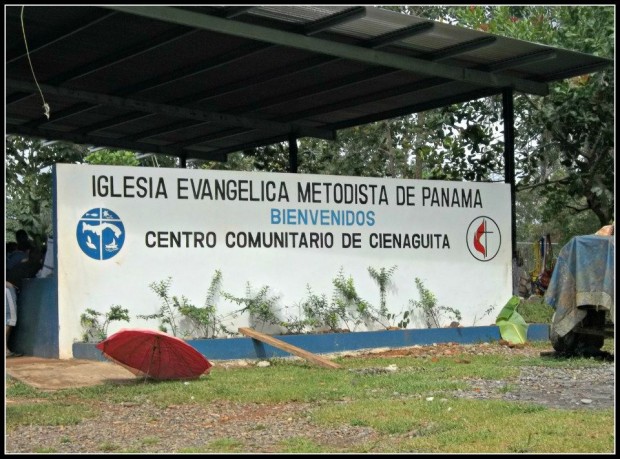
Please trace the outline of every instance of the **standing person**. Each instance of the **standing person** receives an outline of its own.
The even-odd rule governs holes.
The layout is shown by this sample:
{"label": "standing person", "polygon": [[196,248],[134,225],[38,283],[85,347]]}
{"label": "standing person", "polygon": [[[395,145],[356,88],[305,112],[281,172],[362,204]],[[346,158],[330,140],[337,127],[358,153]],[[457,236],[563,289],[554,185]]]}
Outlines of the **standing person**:
{"label": "standing person", "polygon": [[12,284],[16,289],[18,293],[22,287],[24,279],[34,278],[42,266],[41,251],[35,247],[29,249],[26,258],[14,266],[6,269],[6,281]]}
{"label": "standing person", "polygon": [[11,282],[5,281],[5,308],[6,312],[5,329],[5,357],[15,357],[20,355],[13,352],[9,349],[8,343],[11,330],[15,327],[17,319],[17,292],[15,287]]}
{"label": "standing person", "polygon": [[23,280],[29,278],[34,278],[41,267],[41,251],[34,246],[30,246],[27,240],[23,240],[23,234],[18,242],[18,246],[27,249],[25,258],[11,267],[7,265],[5,283],[5,308],[6,312],[5,325],[5,353],[6,357],[15,357],[20,355],[13,352],[8,348],[9,337],[13,328],[17,324],[18,306],[18,295],[23,284]]}
{"label": "standing person", "polygon": [[18,229],[15,233],[17,248],[6,260],[6,269],[8,270],[12,268],[23,261],[27,259],[30,250],[32,245],[27,232],[23,229]]}
{"label": "standing person", "polygon": [[[8,342],[11,331],[16,324],[17,316],[17,290],[14,284],[5,280],[5,357],[12,357],[17,355],[9,349]],[[29,247],[26,242],[28,238],[26,231],[21,229],[15,232],[16,240],[21,240],[21,245],[16,241],[7,242],[6,247],[6,253],[5,266],[7,271],[23,261],[27,256],[27,251]]]}
{"label": "standing person", "polygon": [[8,261],[9,257],[17,250],[17,243],[14,241],[8,241],[10,242],[6,242],[6,261],[4,262]]}

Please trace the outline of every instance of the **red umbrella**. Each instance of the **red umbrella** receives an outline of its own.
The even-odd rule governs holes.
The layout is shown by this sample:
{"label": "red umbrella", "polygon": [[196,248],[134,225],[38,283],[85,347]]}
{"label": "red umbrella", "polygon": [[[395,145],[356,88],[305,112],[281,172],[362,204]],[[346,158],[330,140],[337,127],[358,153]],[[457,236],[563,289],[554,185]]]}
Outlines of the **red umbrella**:
{"label": "red umbrella", "polygon": [[137,375],[163,380],[176,379],[194,379],[209,371],[212,365],[202,354],[181,339],[159,331],[140,329],[123,329],[96,345],[105,357],[123,366]]}

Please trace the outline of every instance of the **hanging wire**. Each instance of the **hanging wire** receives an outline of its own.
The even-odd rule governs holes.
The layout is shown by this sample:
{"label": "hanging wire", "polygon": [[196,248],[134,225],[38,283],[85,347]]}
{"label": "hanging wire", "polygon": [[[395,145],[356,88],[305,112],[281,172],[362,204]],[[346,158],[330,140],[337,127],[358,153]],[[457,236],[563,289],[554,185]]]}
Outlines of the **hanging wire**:
{"label": "hanging wire", "polygon": [[21,19],[22,31],[28,59],[33,77],[42,99],[43,103],[44,114],[49,121],[50,115],[50,107],[45,101],[42,91],[36,78],[28,47],[26,36],[23,16],[24,12],[24,6],[22,6],[21,11],[21,16],[20,14]]}

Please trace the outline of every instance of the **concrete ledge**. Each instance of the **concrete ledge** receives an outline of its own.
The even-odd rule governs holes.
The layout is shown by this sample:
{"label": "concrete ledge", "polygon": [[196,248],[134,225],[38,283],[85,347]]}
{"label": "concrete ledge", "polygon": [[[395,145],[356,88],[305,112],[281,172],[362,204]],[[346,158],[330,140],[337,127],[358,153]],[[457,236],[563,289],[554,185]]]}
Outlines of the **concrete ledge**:
{"label": "concrete ledge", "polygon": [[[501,337],[498,326],[392,330],[344,333],[289,335],[276,336],[278,339],[313,353],[319,354],[387,347],[393,348],[451,342],[463,344],[470,344],[482,342],[498,341]],[[188,340],[187,342],[207,358],[211,360],[264,359],[279,357],[290,357],[289,353],[250,338],[234,338]],[[105,361],[100,351],[96,348],[94,343],[73,343],[73,358]],[[530,324],[528,328],[528,341],[549,341],[549,326],[545,324]]]}

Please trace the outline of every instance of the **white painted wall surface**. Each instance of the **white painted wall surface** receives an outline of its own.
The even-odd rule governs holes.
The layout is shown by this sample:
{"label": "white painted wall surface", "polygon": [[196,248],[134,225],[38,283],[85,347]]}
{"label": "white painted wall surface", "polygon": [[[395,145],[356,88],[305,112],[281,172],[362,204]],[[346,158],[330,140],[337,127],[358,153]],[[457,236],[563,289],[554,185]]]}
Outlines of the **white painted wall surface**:
{"label": "white painted wall surface", "polygon": [[[489,325],[511,295],[511,252],[510,193],[508,184],[407,180],[274,173],[261,173],[57,164],[56,181],[60,357],[71,358],[71,344],[81,338],[80,315],[89,307],[105,314],[113,304],[128,308],[132,322],[112,322],[108,335],[122,328],[158,328],[158,321],[138,319],[134,316],[157,313],[160,301],[148,285],[172,277],[170,294],[186,296],[195,306],[202,306],[215,269],[223,273],[223,290],[239,297],[244,296],[248,281],[255,291],[268,284],[271,294],[280,296],[280,306],[292,309],[307,297],[307,284],[316,293],[332,298],[332,281],[341,269],[346,278],[351,276],[361,297],[379,306],[379,289],[367,272],[370,265],[376,269],[398,266],[392,278],[397,290],[388,293],[387,304],[391,312],[398,313],[407,308],[410,299],[420,300],[414,280],[417,276],[437,298],[438,304],[460,310],[463,316],[462,325]],[[228,232],[265,232],[332,233],[333,248],[242,248],[225,246]],[[78,245],[78,238],[88,234],[93,245],[98,242],[92,229],[98,222],[93,220],[86,233],[82,232],[85,214],[92,209],[108,209],[118,216],[124,229],[124,243],[109,259],[93,259]],[[272,209],[290,209],[361,212],[375,222],[370,227],[367,217],[363,225],[275,224],[272,220]],[[217,242],[213,247],[149,247],[153,240],[148,234],[185,231],[216,234]],[[376,233],[433,234],[434,248],[372,248],[369,243]],[[235,189],[245,189],[234,199],[214,200],[203,194],[205,182],[235,181]],[[346,185],[351,189],[366,190],[369,199],[350,203],[335,203],[336,195],[325,191]],[[305,186],[314,182],[317,191],[313,202],[298,202],[298,185]],[[360,248],[344,248],[342,244],[343,233],[359,233]],[[277,195],[274,201],[260,200],[260,190],[268,182]],[[440,205],[432,199],[432,191],[449,193],[451,205]],[[217,310],[223,314],[238,309],[238,305],[220,298]],[[478,236],[478,252],[474,243],[475,231],[483,221],[488,231]],[[397,201],[403,190],[409,190],[408,202],[398,206]],[[284,186],[289,200],[276,198]],[[232,326],[248,326],[247,318],[242,318]],[[462,195],[471,197],[470,205],[464,205]],[[481,318],[490,306],[495,306],[494,312]],[[376,191],[374,204],[369,196],[373,187]],[[112,234],[107,230],[108,243]]]}

